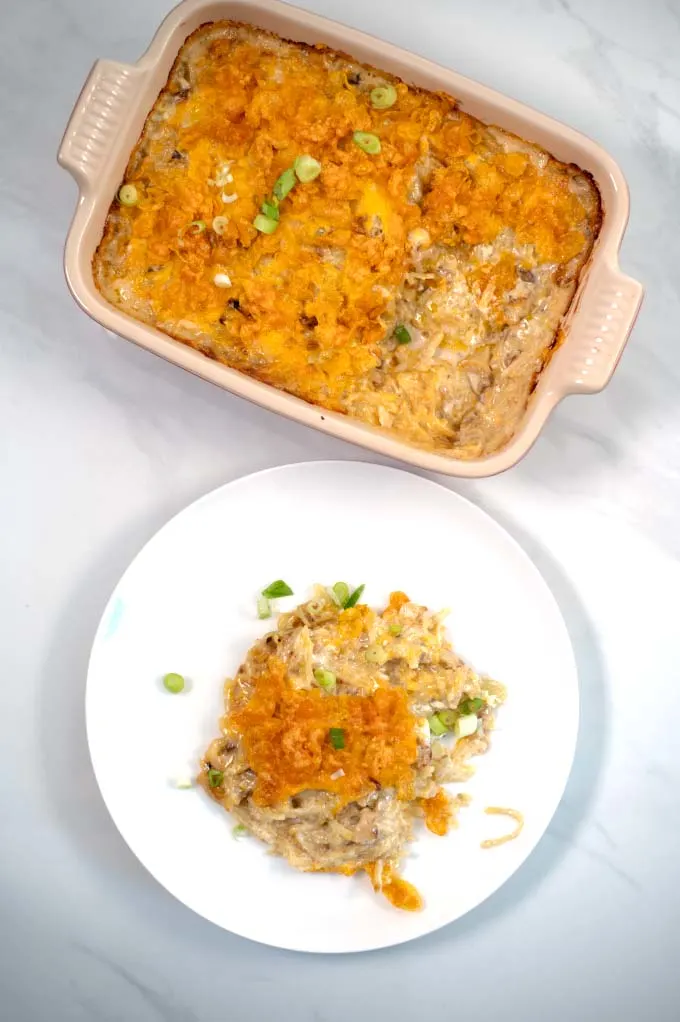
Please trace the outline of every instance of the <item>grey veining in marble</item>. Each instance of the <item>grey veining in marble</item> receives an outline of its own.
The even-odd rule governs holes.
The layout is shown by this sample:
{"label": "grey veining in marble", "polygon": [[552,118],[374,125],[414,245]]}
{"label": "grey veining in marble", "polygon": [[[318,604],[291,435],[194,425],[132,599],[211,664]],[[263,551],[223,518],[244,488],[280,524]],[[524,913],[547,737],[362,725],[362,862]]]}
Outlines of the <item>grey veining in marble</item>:
{"label": "grey veining in marble", "polygon": [[611,385],[602,396],[566,400],[525,462],[501,478],[453,486],[492,512],[534,557],[560,601],[578,654],[584,716],[575,766],[562,806],[534,855],[501,891],[460,923],[411,945],[357,957],[305,957],[253,945],[212,927],[177,903],[148,876],[120,839],[102,804],[89,766],[83,723],[83,689],[89,647],[103,603],[133,554],[168,516],[217,484],[254,469],[300,459],[357,457],[357,450],[257,410],[108,334],[79,311],[64,288],[60,251],[75,200],[75,185],[54,161],[58,143],[77,93],[95,57],[136,60],[166,10],[166,0],[25,0],[0,4],[3,35],[0,188],[0,635],[2,675],[0,721],[0,1017],[11,1022],[229,1022],[407,1020],[428,1014],[470,1022],[600,1020],[675,1022],[680,1016],[680,972],[677,967],[680,841],[680,641],[680,2],[676,0],[418,0],[300,0],[316,10],[383,36],[501,89],[585,131],[613,153],[629,179],[633,203],[622,267],[647,284],[647,298],[631,342]]}

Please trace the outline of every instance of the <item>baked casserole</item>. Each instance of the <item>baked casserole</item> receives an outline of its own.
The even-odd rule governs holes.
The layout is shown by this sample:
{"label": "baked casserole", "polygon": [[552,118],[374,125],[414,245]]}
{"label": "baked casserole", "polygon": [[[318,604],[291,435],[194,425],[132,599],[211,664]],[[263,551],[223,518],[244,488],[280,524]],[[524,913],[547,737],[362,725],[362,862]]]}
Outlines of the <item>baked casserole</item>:
{"label": "baked casserole", "polygon": [[416,446],[468,460],[501,450],[517,430],[536,382],[553,349],[601,223],[600,196],[590,175],[522,139],[459,111],[452,96],[422,90],[326,47],[290,42],[251,26],[225,21],[202,26],[186,40],[131,156],[123,184],[111,206],[93,266],[96,285],[107,300],[131,316],[246,374],[309,402],[387,430]]}
{"label": "baked casserole", "polygon": [[[440,837],[456,824],[456,811],[470,802],[466,794],[449,795],[442,784],[467,781],[474,771],[470,759],[488,751],[496,710],[506,698],[502,684],[477,673],[458,656],[446,637],[443,622],[447,611],[435,613],[413,602],[403,592],[392,592],[388,605],[380,615],[358,600],[363,586],[351,595],[345,583],[337,583],[331,591],[317,585],[314,597],[278,619],[277,627],[253,645],[236,675],[225,687],[226,713],[221,722],[221,734],[208,747],[199,777],[200,786],[238,821],[236,831],[257,837],[294,867],[306,872],[367,873],[376,889],[398,908],[414,911],[423,905],[417,890],[400,876],[400,867],[418,819]],[[491,847],[509,838],[487,840],[482,847]]]}

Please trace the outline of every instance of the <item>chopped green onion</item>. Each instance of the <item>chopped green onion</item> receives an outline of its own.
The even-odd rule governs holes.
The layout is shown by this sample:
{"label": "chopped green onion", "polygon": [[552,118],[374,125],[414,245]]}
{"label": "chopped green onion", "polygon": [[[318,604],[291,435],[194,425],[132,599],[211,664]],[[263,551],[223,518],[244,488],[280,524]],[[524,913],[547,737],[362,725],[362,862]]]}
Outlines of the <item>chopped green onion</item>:
{"label": "chopped green onion", "polygon": [[266,199],[262,204],[261,211],[265,216],[274,221],[278,221],[280,216],[278,206]]}
{"label": "chopped green onion", "polygon": [[296,184],[296,172],[291,166],[282,173],[274,184],[273,193],[276,198],[280,200],[284,199],[290,192]]}
{"label": "chopped green onion", "polygon": [[382,665],[387,661],[388,657],[383,648],[378,645],[370,645],[365,651],[364,657],[367,662],[373,664]]}
{"label": "chopped green onion", "polygon": [[359,599],[365,588],[365,583],[352,592],[346,582],[338,582],[333,585],[330,593],[336,603],[343,609],[349,609],[355,606]]}
{"label": "chopped green onion", "polygon": [[344,609],[349,609],[355,606],[359,600],[365,588],[365,584],[361,584],[360,586],[355,589],[344,603]]}
{"label": "chopped green onion", "polygon": [[374,108],[379,109],[385,109],[393,106],[397,99],[397,91],[392,85],[377,87],[371,90],[370,95],[371,102]]}
{"label": "chopped green onion", "polygon": [[322,668],[316,668],[314,671],[314,677],[320,687],[327,691],[331,691],[335,689],[336,681],[336,676],[332,671]]}
{"label": "chopped green onion", "polygon": [[449,730],[454,726],[456,721],[458,718],[458,713],[454,710],[446,709],[441,711],[437,714],[438,718],[443,725]]}
{"label": "chopped green onion", "polygon": [[320,173],[322,168],[320,163],[309,154],[304,154],[297,157],[294,162],[294,170],[299,180],[304,183],[312,182]]}
{"label": "chopped green onion", "polygon": [[253,220],[253,224],[257,230],[264,234],[273,234],[277,228],[278,224],[277,221],[268,217],[263,214],[257,214]]}
{"label": "chopped green onion", "polygon": [[206,223],[202,220],[197,220],[185,225],[178,231],[178,237],[181,242],[183,242],[185,235],[189,234],[195,236],[201,234],[206,228]]}
{"label": "chopped green onion", "polygon": [[394,335],[396,342],[400,345],[411,343],[411,336],[407,328],[402,324],[398,324],[394,330]]}
{"label": "chopped green onion", "polygon": [[334,749],[339,750],[344,749],[345,745],[345,733],[343,728],[329,728],[329,740]]}
{"label": "chopped green onion", "polygon": [[389,630],[390,634],[396,637],[401,635],[403,630],[402,625],[398,624],[389,624]]}
{"label": "chopped green onion", "polygon": [[438,737],[447,733],[447,729],[440,719],[438,714],[433,714],[428,720],[429,727],[432,734]]}
{"label": "chopped green onion", "polygon": [[139,194],[137,188],[132,184],[126,184],[121,186],[117,194],[118,199],[121,204],[127,206],[132,206],[136,205],[139,199]]}
{"label": "chopped green onion", "polygon": [[281,580],[276,580],[262,590],[262,595],[269,599],[273,599],[293,595],[293,591],[285,581]]}
{"label": "chopped green onion", "polygon": [[476,732],[478,725],[478,717],[474,714],[467,714],[469,715],[459,716],[454,725],[454,734],[459,738],[463,738],[471,735]]}
{"label": "chopped green onion", "polygon": [[211,225],[213,231],[220,236],[224,234],[229,222],[229,218],[225,216],[220,215],[213,218]]}
{"label": "chopped green onion", "polygon": [[367,154],[374,155],[381,153],[381,143],[379,138],[375,134],[358,131],[353,132],[353,140],[358,147]]}
{"label": "chopped green onion", "polygon": [[208,770],[208,780],[210,788],[215,788],[219,787],[223,784],[224,776],[223,772],[212,768]]}
{"label": "chopped green onion", "polygon": [[230,160],[218,167],[214,182],[210,182],[219,187],[221,187],[229,183],[233,182],[233,176],[231,172],[231,167],[234,161]]}
{"label": "chopped green onion", "polygon": [[167,673],[163,679],[163,683],[166,689],[170,692],[176,694],[182,691],[185,686],[185,679],[180,674],[174,673]]}
{"label": "chopped green onion", "polygon": [[247,828],[243,824],[239,824],[233,827],[232,836],[237,839],[247,836],[248,832]]}
{"label": "chopped green onion", "polygon": [[332,592],[335,599],[339,605],[344,608],[350,595],[350,590],[348,585],[344,582],[336,582],[332,588]]}
{"label": "chopped green onion", "polygon": [[477,697],[467,699],[460,702],[457,709],[459,714],[464,715],[476,713],[484,707],[484,699]]}
{"label": "chopped green onion", "polygon": [[259,596],[257,603],[257,611],[259,619],[265,619],[271,617],[271,607],[270,602],[265,596]]}

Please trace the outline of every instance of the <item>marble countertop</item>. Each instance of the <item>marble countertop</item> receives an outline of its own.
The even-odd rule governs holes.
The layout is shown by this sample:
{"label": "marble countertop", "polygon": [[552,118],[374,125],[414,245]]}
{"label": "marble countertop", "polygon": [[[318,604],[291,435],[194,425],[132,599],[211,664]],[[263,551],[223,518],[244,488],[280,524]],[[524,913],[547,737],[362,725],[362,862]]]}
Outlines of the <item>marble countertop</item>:
{"label": "marble countertop", "polygon": [[618,159],[631,186],[632,212],[621,265],[647,286],[646,302],[618,371],[605,394],[564,401],[526,461],[502,477],[474,483],[446,483],[488,509],[534,557],[562,607],[578,657],[584,713],[574,768],[561,808],[533,856],[502,890],[462,921],[413,944],[361,956],[315,957],[277,951],[238,939],[193,915],[157,885],[132,856],[107,815],[90,769],[83,723],[83,693],[89,646],[106,597],[138,548],[174,511],[226,480],[263,467],[297,460],[362,456],[355,449],[244,403],[105,332],[81,313],[65,289],[60,252],[75,202],[75,185],[54,161],[58,143],[78,91],[95,57],[135,60],[165,12],[167,0],[29,0],[2,8],[6,46],[0,68],[3,159],[0,174],[0,643],[4,678],[0,724],[0,1003],[7,1022],[218,1022],[407,1020],[429,1012],[470,1022],[615,1019],[672,1022],[680,1017],[676,930],[680,917],[680,743],[674,733],[680,709],[680,358],[677,333],[680,320],[680,0],[526,0],[422,0],[417,4],[384,0],[304,0],[307,6],[401,44],[526,101],[592,135]]}

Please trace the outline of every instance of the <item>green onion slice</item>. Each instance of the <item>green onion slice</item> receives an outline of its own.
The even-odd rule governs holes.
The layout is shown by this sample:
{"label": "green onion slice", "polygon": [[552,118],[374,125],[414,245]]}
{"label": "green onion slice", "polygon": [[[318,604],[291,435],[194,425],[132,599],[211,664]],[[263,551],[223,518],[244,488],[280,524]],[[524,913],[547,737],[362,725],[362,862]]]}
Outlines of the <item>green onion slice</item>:
{"label": "green onion slice", "polygon": [[322,668],[316,668],[313,673],[315,679],[321,688],[328,692],[335,689],[336,681],[336,676],[332,671]]}
{"label": "green onion slice", "polygon": [[265,216],[274,221],[278,221],[280,216],[277,202],[276,206],[273,202],[266,200],[262,203],[261,211]]}
{"label": "green onion slice", "polygon": [[433,714],[428,720],[429,727],[432,734],[438,737],[446,734],[447,728],[440,719],[439,714]]}
{"label": "green onion slice", "polygon": [[479,722],[476,714],[466,714],[468,715],[459,716],[454,725],[454,732],[457,738],[462,738],[467,737],[476,733]]}
{"label": "green onion slice", "polygon": [[296,173],[293,167],[289,167],[283,172],[276,181],[273,189],[273,193],[276,199],[281,200],[287,196],[296,184]]}
{"label": "green onion slice", "polygon": [[332,588],[332,593],[337,603],[344,608],[347,601],[350,595],[350,590],[348,585],[344,582],[336,582]]}
{"label": "green onion slice", "polygon": [[407,328],[402,324],[398,324],[394,330],[394,335],[396,342],[400,345],[411,343],[411,336]]}
{"label": "green onion slice", "polygon": [[382,666],[387,660],[387,655],[381,646],[375,644],[368,647],[365,651],[365,659],[368,663],[375,664]]}
{"label": "green onion slice", "polygon": [[259,596],[257,603],[257,611],[259,619],[265,619],[271,617],[272,614],[270,602],[265,596]]}
{"label": "green onion slice", "polygon": [[223,771],[212,768],[208,770],[208,780],[210,788],[215,788],[219,787],[223,784],[224,776]]}
{"label": "green onion slice", "polygon": [[475,698],[471,698],[461,701],[457,708],[459,714],[465,715],[469,714],[476,713],[484,707],[484,699],[477,697]]}
{"label": "green onion slice", "polygon": [[274,599],[283,597],[293,595],[293,591],[285,581],[278,579],[262,590],[262,596],[263,596],[269,599]]}
{"label": "green onion slice", "polygon": [[247,836],[248,832],[247,828],[243,824],[239,824],[233,827],[232,836],[237,839]]}
{"label": "green onion slice", "polygon": [[441,710],[437,715],[439,720],[449,731],[453,727],[458,717],[457,711],[449,709]]}
{"label": "green onion slice", "polygon": [[389,625],[389,630],[390,634],[396,637],[400,636],[403,630],[402,625],[394,623]]}
{"label": "green onion slice", "polygon": [[174,673],[169,673],[164,676],[163,681],[164,687],[170,692],[176,694],[182,691],[185,686],[185,679],[180,674]]}
{"label": "green onion slice", "polygon": [[381,153],[381,143],[379,137],[374,134],[360,131],[353,132],[353,141],[361,150],[370,155],[375,155]]}
{"label": "green onion slice", "polygon": [[277,221],[263,214],[257,214],[253,220],[253,224],[257,230],[264,234],[273,234],[278,225]]}
{"label": "green onion slice", "polygon": [[133,206],[137,204],[139,200],[139,194],[137,188],[132,184],[123,184],[120,188],[117,194],[118,199],[121,204],[127,206]]}
{"label": "green onion slice", "polygon": [[322,168],[320,162],[308,154],[304,154],[299,156],[295,159],[293,167],[298,179],[304,183],[312,182],[320,173]]}
{"label": "green onion slice", "polygon": [[229,218],[225,216],[219,215],[213,218],[211,225],[213,230],[217,235],[222,236],[227,228],[229,222]]}
{"label": "green onion slice", "polygon": [[329,728],[329,740],[334,749],[339,750],[344,749],[345,745],[345,733],[343,728]]}
{"label": "green onion slice", "polygon": [[178,239],[183,243],[185,235],[197,236],[203,232],[206,228],[206,223],[202,220],[197,220],[185,225],[178,231]]}
{"label": "green onion slice", "polygon": [[349,609],[355,606],[359,600],[365,588],[365,584],[361,584],[360,586],[355,589],[344,603],[344,609]]}
{"label": "green onion slice", "polygon": [[370,95],[371,102],[374,108],[379,109],[386,109],[394,105],[397,99],[397,91],[392,85],[377,87],[371,90]]}

